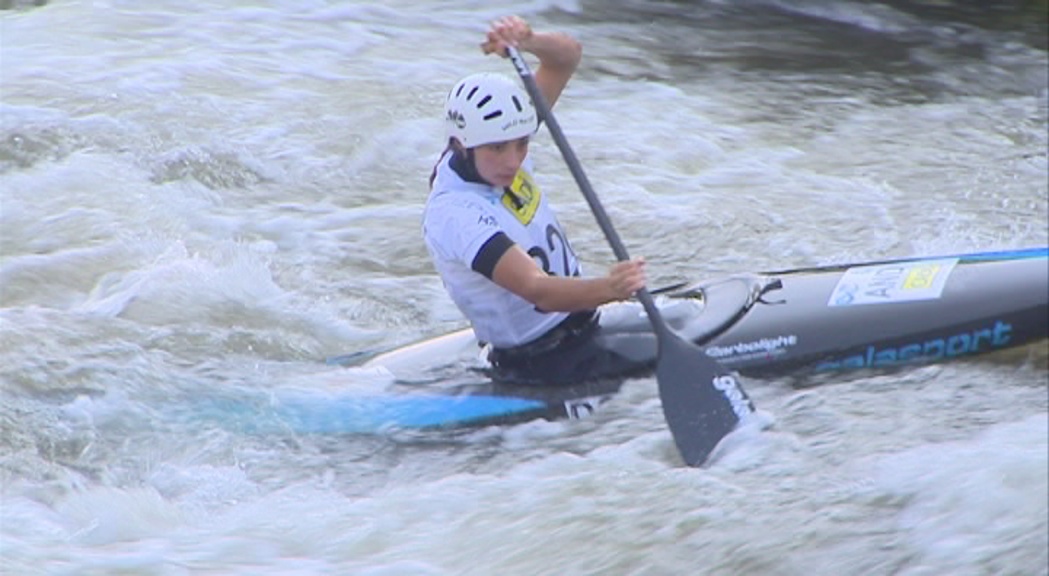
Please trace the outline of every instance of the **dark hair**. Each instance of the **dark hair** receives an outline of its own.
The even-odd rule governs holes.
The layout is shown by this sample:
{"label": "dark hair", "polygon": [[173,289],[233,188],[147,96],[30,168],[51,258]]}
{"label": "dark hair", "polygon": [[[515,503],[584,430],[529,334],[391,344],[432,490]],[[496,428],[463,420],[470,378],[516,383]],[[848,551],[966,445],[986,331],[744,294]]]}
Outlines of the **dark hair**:
{"label": "dark hair", "polygon": [[445,148],[440,154],[436,163],[435,163],[430,176],[429,177],[429,186],[432,190],[438,167],[448,153],[456,151],[457,146],[457,142],[453,137],[449,137],[448,142]]}
{"label": "dark hair", "polygon": [[434,165],[429,178],[429,186],[431,190],[435,179],[438,167],[445,156],[453,148],[450,140],[448,144],[439,156],[437,161]]}

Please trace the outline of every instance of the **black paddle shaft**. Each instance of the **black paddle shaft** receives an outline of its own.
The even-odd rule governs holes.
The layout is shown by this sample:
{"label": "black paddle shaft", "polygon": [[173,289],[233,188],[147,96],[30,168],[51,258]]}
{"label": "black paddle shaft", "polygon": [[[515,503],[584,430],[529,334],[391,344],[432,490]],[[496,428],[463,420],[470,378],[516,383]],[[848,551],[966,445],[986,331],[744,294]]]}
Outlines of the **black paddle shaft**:
{"label": "black paddle shaft", "polygon": [[[597,221],[618,260],[623,261],[630,260],[628,252],[614,228],[610,219],[590,183],[577,157],[573,151],[536,82],[534,76],[517,49],[510,47],[507,53],[517,70],[542,119],[546,123],[555,143],[561,151],[570,171],[577,182]],[[637,292],[637,297],[644,307],[657,333],[667,333],[669,329],[666,324],[647,289],[643,288]]]}
{"label": "black paddle shaft", "polygon": [[[654,329],[658,344],[656,374],[660,397],[666,422],[680,454],[688,466],[699,466],[705,463],[722,439],[734,430],[739,422],[754,411],[754,406],[735,378],[694,344],[681,338],[668,327],[647,289],[642,288],[637,294]],[[537,112],[547,126],[617,258],[622,261],[630,259],[628,254],[553,114],[527,64],[515,48],[509,47],[507,52],[535,105]]]}

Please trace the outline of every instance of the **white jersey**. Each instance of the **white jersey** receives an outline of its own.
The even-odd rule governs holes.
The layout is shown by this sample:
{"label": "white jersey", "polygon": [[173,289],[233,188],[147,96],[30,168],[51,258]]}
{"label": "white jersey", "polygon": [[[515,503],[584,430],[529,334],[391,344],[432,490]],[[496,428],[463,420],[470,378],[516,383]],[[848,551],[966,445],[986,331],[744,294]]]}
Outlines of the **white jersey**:
{"label": "white jersey", "polygon": [[531,177],[532,162],[526,158],[509,190],[463,180],[450,165],[451,153],[446,153],[439,162],[423,218],[423,233],[426,244],[450,297],[469,320],[478,339],[500,348],[508,348],[532,341],[562,321],[568,314],[563,312],[547,313],[537,310],[533,304],[505,289],[471,267],[483,245],[501,231],[534,258],[538,265],[549,274],[560,276],[577,276],[581,274],[579,263],[550,204]]}

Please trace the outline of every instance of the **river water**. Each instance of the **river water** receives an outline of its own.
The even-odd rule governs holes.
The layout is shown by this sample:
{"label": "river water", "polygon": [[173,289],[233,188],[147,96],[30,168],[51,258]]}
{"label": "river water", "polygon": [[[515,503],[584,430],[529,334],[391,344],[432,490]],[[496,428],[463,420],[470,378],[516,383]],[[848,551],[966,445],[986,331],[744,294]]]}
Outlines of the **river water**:
{"label": "river water", "polygon": [[[846,379],[803,390],[779,380],[746,380],[747,390],[777,424],[705,470],[682,467],[665,428],[653,379],[635,380],[590,420],[533,423],[421,438],[305,434],[292,429],[253,431],[189,417],[178,407],[221,394],[383,388],[389,374],[325,363],[331,356],[382,349],[465,326],[430,266],[418,229],[427,175],[441,148],[440,110],[446,88],[469,71],[513,72],[507,61],[480,55],[477,45],[489,19],[515,11],[539,28],[568,30],[585,44],[584,62],[557,107],[558,118],[632,254],[647,256],[652,285],[729,273],[847,261],[1044,245],[1049,239],[1046,52],[1021,33],[864,2],[816,0],[490,2],[477,0],[345,2],[61,1],[0,12],[0,394],[0,574],[647,574],[1046,574],[1049,561],[1049,427],[1045,344],[983,360]],[[587,270],[597,274],[613,258],[547,134],[532,145],[536,163]]]}

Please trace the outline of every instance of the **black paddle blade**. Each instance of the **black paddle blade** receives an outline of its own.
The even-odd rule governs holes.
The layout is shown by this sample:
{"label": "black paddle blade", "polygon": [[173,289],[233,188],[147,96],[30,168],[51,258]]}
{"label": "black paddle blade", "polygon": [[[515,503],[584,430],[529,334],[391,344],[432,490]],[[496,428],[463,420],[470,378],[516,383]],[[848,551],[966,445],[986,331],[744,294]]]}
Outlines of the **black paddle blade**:
{"label": "black paddle blade", "polygon": [[680,454],[688,466],[702,466],[720,441],[735,429],[740,420],[754,412],[754,406],[736,379],[695,345],[668,331],[660,339],[660,348],[656,375],[665,418]]}
{"label": "black paddle blade", "polygon": [[[708,357],[697,347],[680,338],[668,328],[648,291],[642,288],[637,294],[656,331],[660,350],[657,365],[657,380],[665,417],[680,453],[689,466],[700,466],[706,461],[719,442],[734,429],[739,421],[754,411],[753,405],[731,374],[725,372],[718,363]],[[539,114],[544,121],[618,260],[629,260],[628,254],[562,131],[527,64],[514,47],[507,47],[507,54],[517,70]]]}

